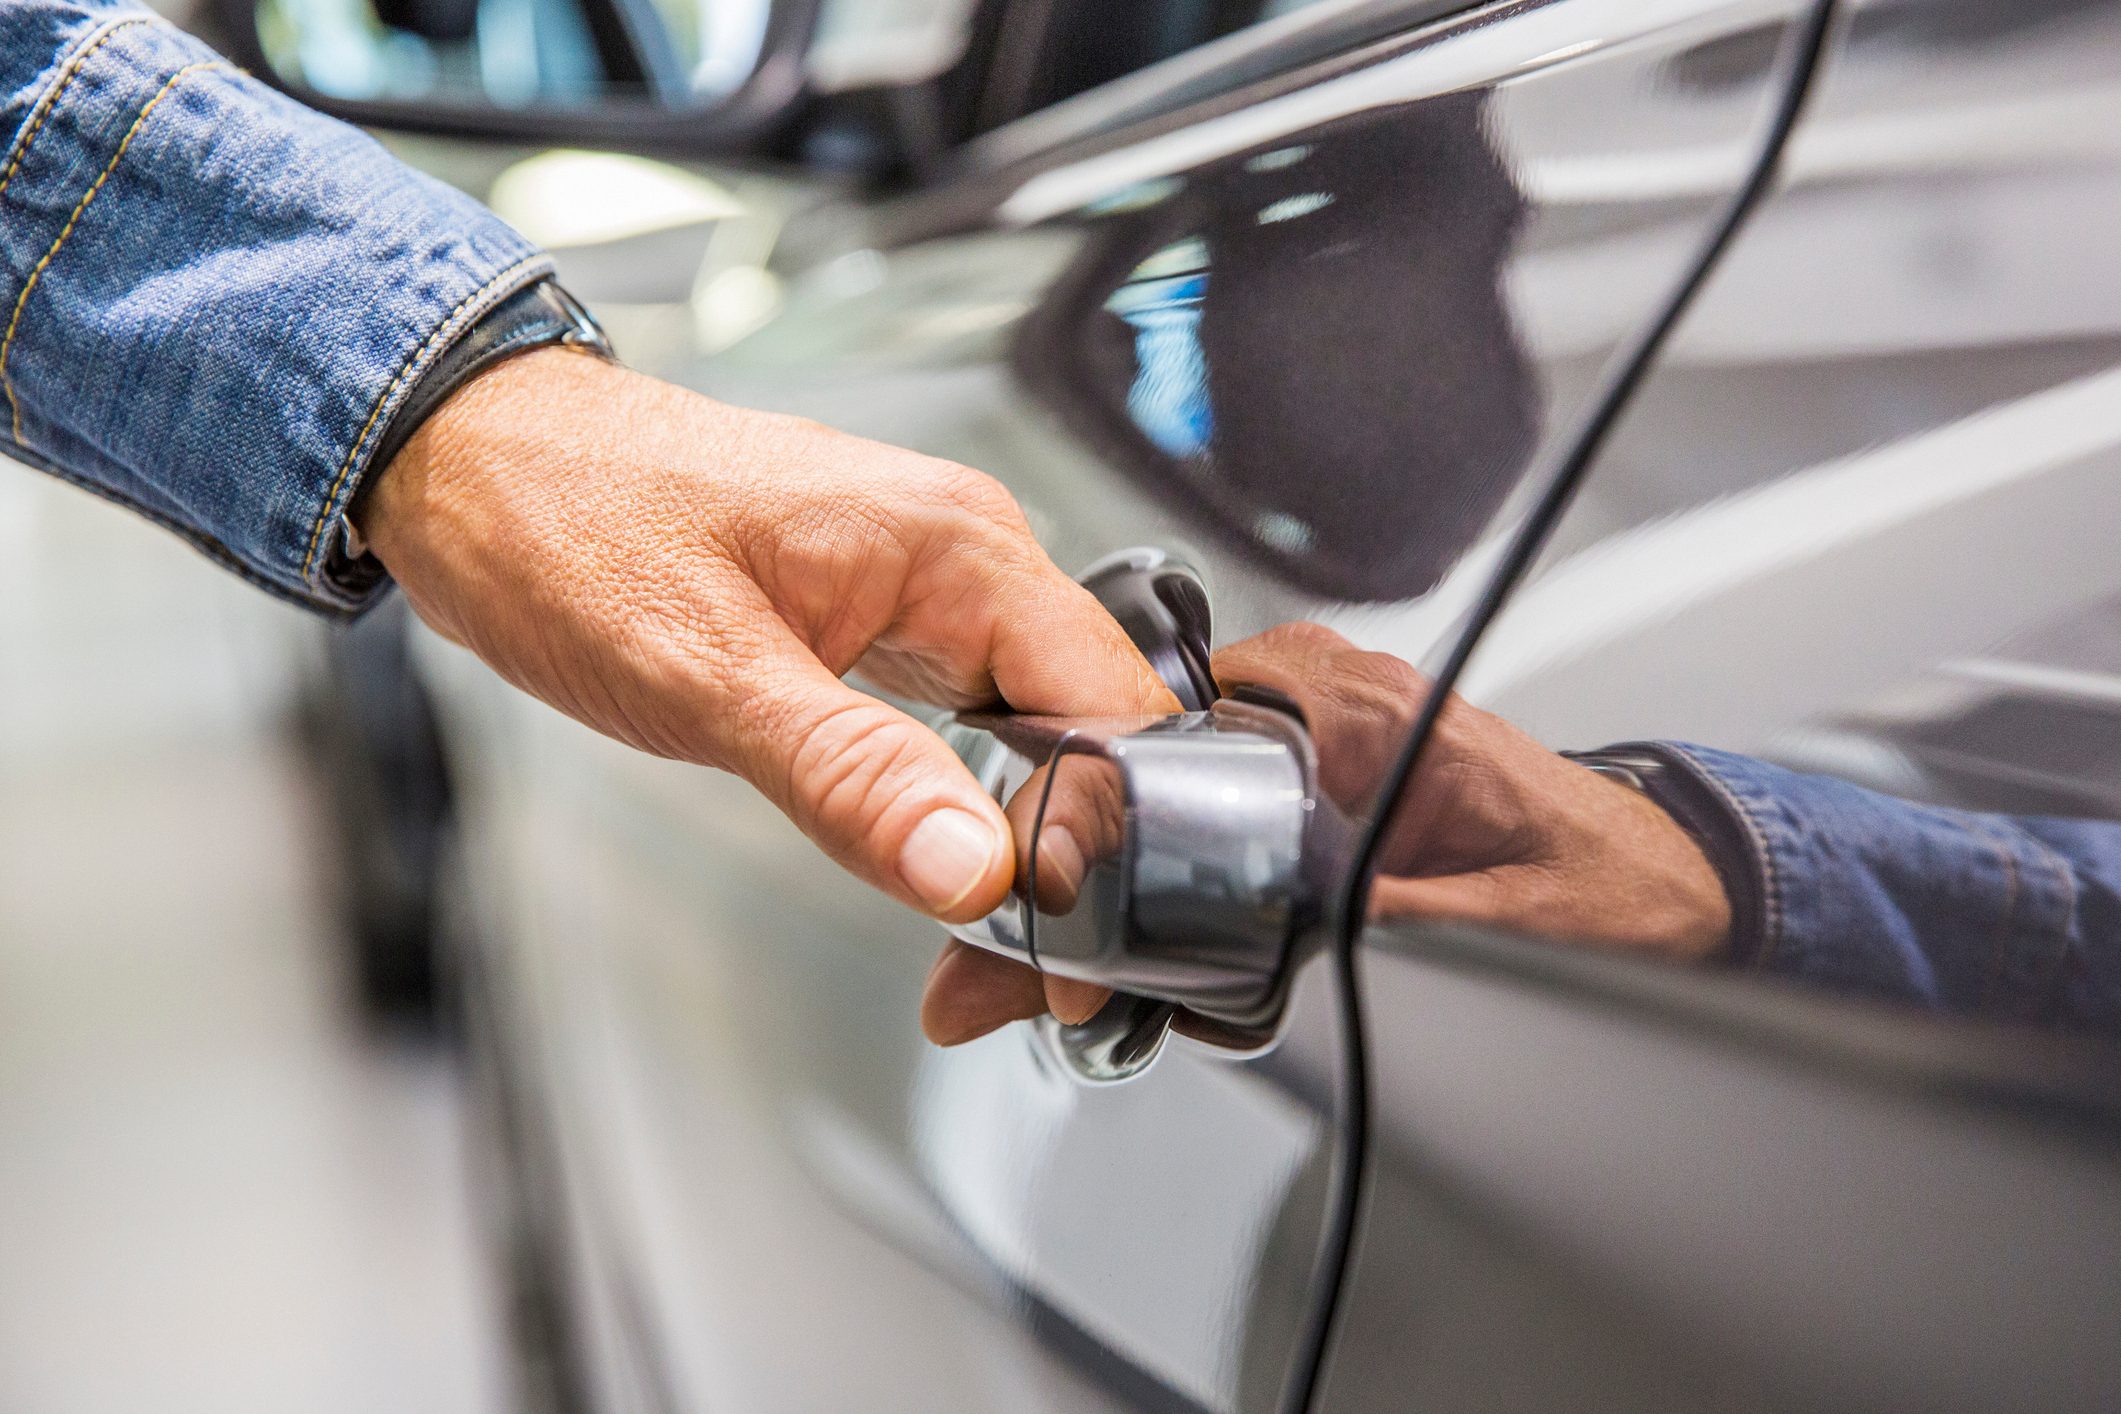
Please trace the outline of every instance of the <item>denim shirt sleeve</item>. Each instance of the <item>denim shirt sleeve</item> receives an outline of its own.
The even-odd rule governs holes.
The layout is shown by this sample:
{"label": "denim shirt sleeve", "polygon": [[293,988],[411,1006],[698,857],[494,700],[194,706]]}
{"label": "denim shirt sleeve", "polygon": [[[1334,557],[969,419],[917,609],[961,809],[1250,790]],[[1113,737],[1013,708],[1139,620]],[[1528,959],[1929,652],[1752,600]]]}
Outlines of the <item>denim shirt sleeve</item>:
{"label": "denim shirt sleeve", "polygon": [[1841,991],[1901,998],[1955,1013],[2109,1030],[2121,1025],[2121,826],[2099,821],[2002,816],[1916,804],[1824,776],[1800,773],[1702,746],[1666,742],[1653,748],[1693,786],[1698,806],[1723,816],[1704,841],[1736,900],[1733,962]]}
{"label": "denim shirt sleeve", "polygon": [[266,589],[324,611],[353,612],[379,591],[379,576],[346,556],[340,515],[363,477],[381,433],[412,385],[459,333],[495,304],[550,269],[535,247],[472,200],[403,166],[365,135],[276,94],[148,12],[105,0],[0,0],[0,407],[0,450],[137,509]]}

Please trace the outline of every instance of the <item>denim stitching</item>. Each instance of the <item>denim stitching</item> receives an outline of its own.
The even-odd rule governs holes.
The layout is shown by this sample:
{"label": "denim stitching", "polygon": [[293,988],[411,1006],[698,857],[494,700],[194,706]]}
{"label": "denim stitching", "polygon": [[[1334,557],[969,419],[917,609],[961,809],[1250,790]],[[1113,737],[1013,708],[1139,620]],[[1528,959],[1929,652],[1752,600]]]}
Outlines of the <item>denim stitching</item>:
{"label": "denim stitching", "polygon": [[[480,376],[521,353],[542,347],[581,348],[563,341],[553,344],[544,328],[529,328],[518,332],[485,349],[480,356],[481,362],[476,374]],[[358,530],[352,523],[352,495],[341,515],[348,532],[348,547],[356,564],[364,557],[374,558],[364,545],[357,548]],[[318,572],[321,581],[332,582],[334,567],[328,556]],[[392,428],[386,424],[383,436],[379,437],[376,455],[380,455]],[[392,419],[402,415],[411,398],[409,393],[407,398],[392,415]],[[392,452],[393,457],[409,443],[409,437]]]}
{"label": "denim stitching", "polygon": [[2038,836],[2013,821],[2009,827],[2022,836],[2058,879],[2066,903],[2059,933],[2059,945],[2052,968],[2053,984],[2059,985],[2066,972],[2067,963],[2077,935],[2077,917],[2081,892],[2077,875],[2063,855]]}
{"label": "denim stitching", "polygon": [[[548,339],[548,331],[543,328],[529,328],[517,332],[483,350],[475,376],[480,376],[520,353],[539,346],[538,341]],[[412,399],[410,392],[392,415],[393,420],[404,412]],[[383,435],[378,438],[377,455],[388,440],[391,427],[386,423]],[[409,438],[399,444],[393,455],[409,443]],[[329,575],[331,571],[328,563],[319,573]],[[351,517],[350,496],[347,508],[342,514]],[[561,341],[558,345],[544,346],[573,347]],[[503,301],[496,301],[495,308]]]}
{"label": "denim stitching", "polygon": [[351,617],[355,608],[307,599],[257,572],[214,537],[186,524],[116,488],[61,467],[33,449],[0,436],[0,451],[20,462],[69,485],[117,505],[175,535],[219,566],[278,599],[310,610],[320,609],[342,618]]}
{"label": "denim stitching", "polygon": [[[441,340],[456,331],[461,322],[475,316],[472,303],[530,267],[546,263],[547,257],[542,254],[529,256],[508,267],[465,296],[436,329],[412,353],[380,394],[366,422],[354,439],[320,507],[308,541],[301,569],[301,578],[307,583],[322,534],[357,456],[383,412],[404,380],[425,362]],[[0,358],[0,371],[4,371],[4,358]]]}
{"label": "denim stitching", "polygon": [[157,105],[186,76],[204,70],[226,66],[219,59],[193,63],[177,70],[145,104],[122,138],[106,167],[80,199],[53,243],[31,272],[16,302],[4,336],[0,336],[0,391],[4,391],[10,408],[10,423],[13,441],[22,442],[20,407],[6,373],[7,360],[25,306],[45,270],[73,231],[80,217],[120,162],[134,137]]}
{"label": "denim stitching", "polygon": [[2020,888],[2020,879],[2015,852],[1983,822],[1976,819],[1965,822],[1968,833],[1975,835],[1990,847],[2003,867],[2006,885],[2002,908],[1976,1005],[1985,1012],[1992,1004],[2002,972],[2007,947],[2013,935]]}
{"label": "denim stitching", "polygon": [[38,102],[25,129],[14,145],[5,171],[0,173],[0,195],[4,193],[16,172],[25,159],[36,136],[68,86],[90,57],[121,28],[151,20],[146,14],[120,18],[105,25],[77,50]]}
{"label": "denim stitching", "polygon": [[1689,764],[1698,778],[1708,785],[1735,814],[1754,846],[1764,874],[1763,905],[1763,936],[1761,946],[1753,961],[1755,970],[1763,969],[1779,943],[1783,928],[1780,876],[1775,854],[1750,804],[1737,795],[1720,777],[1688,749],[1676,743],[1665,743],[1666,747]]}

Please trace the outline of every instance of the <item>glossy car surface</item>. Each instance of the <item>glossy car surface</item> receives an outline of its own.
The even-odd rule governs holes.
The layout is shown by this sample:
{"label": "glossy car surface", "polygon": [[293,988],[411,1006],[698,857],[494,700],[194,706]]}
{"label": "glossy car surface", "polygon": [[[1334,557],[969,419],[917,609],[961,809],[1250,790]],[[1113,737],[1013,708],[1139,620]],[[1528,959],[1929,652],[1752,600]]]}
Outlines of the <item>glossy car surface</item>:
{"label": "glossy car surface", "polygon": [[[1560,749],[1660,736],[1695,740],[1966,808],[2112,817],[2121,803],[2120,313],[2106,248],[2121,190],[2121,4],[1946,0],[1531,0],[1470,8],[1377,4],[1271,22],[993,131],[896,197],[806,196],[752,177],[749,237],[708,241],[683,336],[641,363],[729,400],[792,411],[979,467],[1005,481],[1064,568],[1147,546],[1196,572],[1218,646],[1299,619],[1411,664]],[[2111,1042],[1526,940],[1362,919],[1362,844],[1392,809],[1423,713],[1354,769],[1311,742],[1344,828],[1337,852],[1305,845],[1314,908],[1292,923],[1272,1016],[1240,1032],[1122,1006],[1079,1029],[1027,1023],[946,1052],[921,1041],[913,1017],[940,932],[842,876],[734,779],[629,753],[490,683],[467,659],[426,644],[447,707],[480,935],[478,1037],[505,1094],[574,1396],[597,1407],[742,1410],[2110,1408],[2121,1401],[2121,1087]],[[771,309],[732,342],[724,291],[765,289]],[[608,302],[613,325],[660,328],[638,294]]]}

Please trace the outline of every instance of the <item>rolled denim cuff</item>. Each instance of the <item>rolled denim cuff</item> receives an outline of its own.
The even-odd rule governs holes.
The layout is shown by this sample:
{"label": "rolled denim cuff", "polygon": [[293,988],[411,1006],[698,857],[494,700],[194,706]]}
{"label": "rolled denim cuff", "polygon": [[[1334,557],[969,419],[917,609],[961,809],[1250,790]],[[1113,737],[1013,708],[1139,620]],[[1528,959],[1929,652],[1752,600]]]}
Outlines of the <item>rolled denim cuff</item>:
{"label": "rolled denim cuff", "polygon": [[2067,983],[2078,934],[2079,882],[2071,861],[2016,819],[1916,804],[1828,777],[1791,771],[1748,757],[1687,743],[1658,742],[1627,747],[1654,754],[1666,765],[1651,793],[1700,838],[1734,899],[1733,963],[1821,984],[1837,992],[1897,998],[1964,1014],[2033,1018],[2052,1014]]}
{"label": "rolled denim cuff", "polygon": [[[271,92],[171,27],[138,11],[82,0],[12,0],[0,14],[0,131],[12,134],[0,171],[1,432],[14,455],[140,510],[270,591],[325,612],[355,612],[381,591],[379,576],[333,574],[341,514],[369,468],[383,430],[432,362],[491,307],[551,268],[542,253],[469,198],[404,167],[363,134]],[[22,56],[39,45],[58,46],[31,65]]]}
{"label": "rolled denim cuff", "polygon": [[1731,929],[1720,957],[1741,966],[1751,965],[1760,953],[1770,895],[1770,857],[1744,810],[1722,784],[1670,743],[1631,742],[1587,752],[1562,753],[1603,774],[1618,777],[1656,803],[1693,838],[1720,877],[1730,909]]}
{"label": "rolled denim cuff", "polygon": [[327,539],[326,577],[356,594],[384,581],[387,572],[360,539],[356,522],[361,500],[429,416],[477,375],[507,359],[539,347],[569,346],[608,360],[616,358],[607,336],[586,309],[547,275],[513,292],[457,336],[412,386],[369,456],[374,471],[345,499],[345,509]]}

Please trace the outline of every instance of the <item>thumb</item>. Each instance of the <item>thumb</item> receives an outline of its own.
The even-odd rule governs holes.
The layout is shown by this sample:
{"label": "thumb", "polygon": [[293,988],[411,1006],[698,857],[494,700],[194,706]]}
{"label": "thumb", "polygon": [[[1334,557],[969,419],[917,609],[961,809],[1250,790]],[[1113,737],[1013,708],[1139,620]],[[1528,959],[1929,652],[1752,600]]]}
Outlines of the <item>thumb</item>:
{"label": "thumb", "polygon": [[1491,926],[1509,926],[1513,921],[1510,890],[1490,871],[1472,871],[1450,875],[1414,877],[1379,876],[1372,881],[1368,910],[1372,921],[1429,920]]}
{"label": "thumb", "polygon": [[724,724],[725,760],[778,805],[820,848],[851,872],[915,908],[947,922],[970,921],[1001,906],[1014,874],[1014,854],[1004,813],[935,731],[910,716],[839,681],[790,635],[776,647],[774,664],[754,663],[749,695],[732,725]]}

